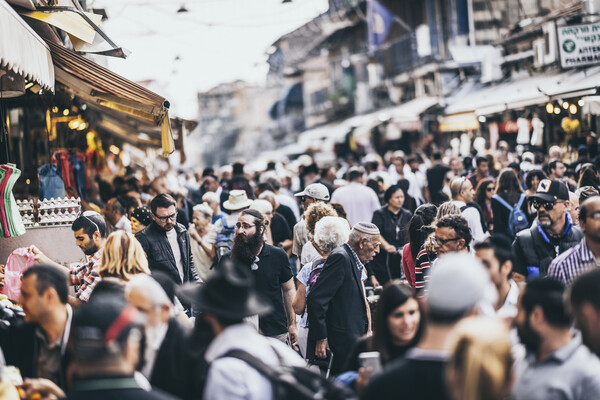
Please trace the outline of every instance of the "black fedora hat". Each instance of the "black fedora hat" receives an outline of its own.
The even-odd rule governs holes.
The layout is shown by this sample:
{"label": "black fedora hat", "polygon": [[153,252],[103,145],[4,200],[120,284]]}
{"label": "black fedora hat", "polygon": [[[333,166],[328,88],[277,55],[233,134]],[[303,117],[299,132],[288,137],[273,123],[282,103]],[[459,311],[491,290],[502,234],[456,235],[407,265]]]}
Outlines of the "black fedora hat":
{"label": "black fedora hat", "polygon": [[229,259],[219,264],[217,271],[203,285],[191,284],[184,285],[179,291],[180,296],[191,303],[196,310],[230,319],[240,319],[252,315],[264,315],[272,312],[272,307],[258,295],[254,288],[254,282],[253,277],[247,267],[237,264]]}

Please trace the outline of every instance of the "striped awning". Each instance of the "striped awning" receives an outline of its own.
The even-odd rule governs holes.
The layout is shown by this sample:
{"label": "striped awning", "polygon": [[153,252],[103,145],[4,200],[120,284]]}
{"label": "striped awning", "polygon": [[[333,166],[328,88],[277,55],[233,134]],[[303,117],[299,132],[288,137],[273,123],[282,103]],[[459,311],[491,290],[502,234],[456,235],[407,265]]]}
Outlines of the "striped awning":
{"label": "striped awning", "polygon": [[5,0],[0,0],[0,69],[9,70],[22,76],[25,78],[38,84],[45,90],[54,91],[55,78],[51,55],[47,45],[12,8]]}

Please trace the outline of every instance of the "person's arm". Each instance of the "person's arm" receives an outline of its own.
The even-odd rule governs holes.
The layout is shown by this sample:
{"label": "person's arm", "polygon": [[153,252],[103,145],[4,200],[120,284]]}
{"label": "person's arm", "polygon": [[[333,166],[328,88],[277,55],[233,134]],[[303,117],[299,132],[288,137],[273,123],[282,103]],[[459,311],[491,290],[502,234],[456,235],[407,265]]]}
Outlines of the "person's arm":
{"label": "person's arm", "polygon": [[523,250],[522,245],[523,235],[531,235],[529,231],[525,233],[517,236],[514,241],[512,246],[513,248],[514,259],[513,264],[512,279],[518,283],[526,281],[527,273],[526,259]]}
{"label": "person's arm", "polygon": [[368,324],[367,335],[367,336],[371,336],[372,334],[371,316],[371,312],[365,288],[364,282],[361,281],[361,284],[364,297]]}
{"label": "person's arm", "polygon": [[293,311],[298,315],[303,315],[306,305],[306,286],[299,281],[294,298],[292,303]]}
{"label": "person's arm", "polygon": [[191,250],[191,245],[190,240],[188,234],[188,239],[186,242],[186,249],[189,262],[188,269],[189,267],[189,274],[190,278],[189,281],[192,282],[199,282],[200,280],[195,267],[194,264],[193,256]]}
{"label": "person's arm", "polygon": [[45,264],[57,267],[64,271],[65,270],[69,271],[69,268],[60,264],[59,264],[52,260],[48,257],[40,250],[34,245],[32,245],[27,249],[30,250],[34,255],[34,260],[39,263],[41,264]]}
{"label": "person's arm", "polygon": [[293,277],[288,280],[288,281],[282,284],[282,289],[284,305],[286,311],[287,317],[288,330],[289,336],[291,343],[295,343],[297,341],[297,337],[298,333],[296,323],[296,315],[294,311],[293,303],[296,292],[295,286]]}

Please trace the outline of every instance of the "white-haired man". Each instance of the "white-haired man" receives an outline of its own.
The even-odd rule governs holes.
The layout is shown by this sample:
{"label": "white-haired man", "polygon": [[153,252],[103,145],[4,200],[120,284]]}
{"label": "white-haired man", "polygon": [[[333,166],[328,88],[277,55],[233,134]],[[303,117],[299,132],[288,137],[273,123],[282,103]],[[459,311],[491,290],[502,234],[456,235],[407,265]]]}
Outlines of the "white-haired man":
{"label": "white-haired man", "polygon": [[312,287],[307,299],[309,326],[308,355],[311,359],[313,345],[316,358],[326,358],[328,348],[333,354],[333,363],[331,373],[336,374],[342,371],[345,358],[359,338],[370,330],[370,311],[367,305],[363,281],[367,278],[364,265],[371,261],[374,255],[379,252],[380,240],[380,232],[376,225],[369,222],[359,222],[353,227],[347,243],[334,250],[329,256],[316,282]]}
{"label": "white-haired man", "polygon": [[183,399],[193,399],[201,396],[202,386],[197,379],[207,367],[202,357],[189,351],[189,346],[191,338],[191,328],[184,325],[176,319],[173,303],[174,298],[170,299],[161,285],[153,277],[143,274],[135,275],[126,285],[126,296],[128,303],[142,313],[145,317],[145,323],[146,345],[144,355],[144,364],[141,371],[153,386],[163,390]]}

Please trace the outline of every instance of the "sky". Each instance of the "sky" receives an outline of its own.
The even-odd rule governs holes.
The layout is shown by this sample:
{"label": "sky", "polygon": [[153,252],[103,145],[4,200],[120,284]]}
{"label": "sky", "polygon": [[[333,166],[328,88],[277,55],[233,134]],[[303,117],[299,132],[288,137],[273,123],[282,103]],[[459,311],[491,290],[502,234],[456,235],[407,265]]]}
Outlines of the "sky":
{"label": "sky", "polygon": [[[197,93],[211,88],[221,83],[242,79],[251,83],[264,83],[268,69],[266,53],[272,43],[284,34],[291,31],[327,10],[327,0],[296,0],[283,4],[281,0],[119,0],[95,0],[87,2],[92,8],[105,8],[109,19],[103,23],[102,28],[115,43],[131,51],[131,55],[125,60],[107,56],[108,67],[113,71],[133,81],[155,80],[150,89],[167,98],[171,103],[171,115],[192,119],[197,117]],[[190,11],[183,13],[177,12],[182,6]]]}

